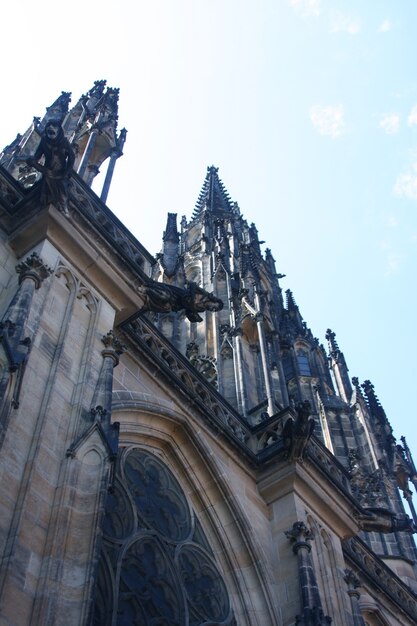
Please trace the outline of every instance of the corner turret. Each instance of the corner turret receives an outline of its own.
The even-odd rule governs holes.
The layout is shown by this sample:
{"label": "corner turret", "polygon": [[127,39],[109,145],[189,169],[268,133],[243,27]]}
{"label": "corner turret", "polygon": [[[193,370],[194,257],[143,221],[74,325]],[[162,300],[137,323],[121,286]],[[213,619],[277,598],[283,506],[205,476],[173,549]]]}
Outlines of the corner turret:
{"label": "corner turret", "polygon": [[108,158],[109,162],[101,196],[102,202],[106,202],[116,161],[123,153],[123,149],[126,138],[126,129],[117,132],[119,89],[106,87],[106,80],[95,81],[93,88],[79,99],[78,103],[69,111],[70,93],[64,92],[48,107],[43,118],[35,117],[31,125],[23,135],[19,135],[0,155],[0,164],[17,180],[26,188],[32,187],[40,178],[40,174],[25,161],[35,154],[48,121],[57,120],[62,127],[65,136],[75,153],[74,169],[90,187],[101,166]]}

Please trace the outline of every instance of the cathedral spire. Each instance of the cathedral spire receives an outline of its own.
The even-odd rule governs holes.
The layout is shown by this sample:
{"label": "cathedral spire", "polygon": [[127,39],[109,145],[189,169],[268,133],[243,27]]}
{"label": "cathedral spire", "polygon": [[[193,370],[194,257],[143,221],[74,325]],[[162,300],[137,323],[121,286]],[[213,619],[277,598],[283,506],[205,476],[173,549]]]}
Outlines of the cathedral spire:
{"label": "cathedral spire", "polygon": [[207,168],[207,173],[193,213],[193,219],[205,209],[206,209],[212,212],[218,211],[225,212],[230,212],[234,209],[234,205],[221,180],[218,175],[218,168],[212,165]]}
{"label": "cathedral spire", "polygon": [[340,349],[336,340],[336,335],[331,329],[327,329],[326,338],[328,340],[330,363],[336,382],[337,387],[339,394],[344,401],[349,403],[352,395],[352,388],[345,359],[343,353]]}

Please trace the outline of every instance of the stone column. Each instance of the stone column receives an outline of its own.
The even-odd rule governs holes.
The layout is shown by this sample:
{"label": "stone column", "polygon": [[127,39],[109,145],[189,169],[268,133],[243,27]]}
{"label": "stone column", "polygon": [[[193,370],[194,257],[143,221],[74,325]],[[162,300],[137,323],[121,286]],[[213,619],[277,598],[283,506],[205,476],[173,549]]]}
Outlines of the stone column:
{"label": "stone column", "polygon": [[359,603],[360,593],[356,590],[360,585],[360,581],[351,569],[345,569],[345,574],[344,579],[348,587],[348,591],[347,592],[349,596],[351,601],[353,622],[353,626],[365,626],[365,622],[363,618],[360,610]]}
{"label": "stone column", "polygon": [[127,129],[122,129],[116,147],[112,149],[109,163],[107,171],[100,198],[102,202],[106,203],[114,171],[115,165],[117,160],[123,153],[123,148],[126,138]]}
{"label": "stone column", "polygon": [[91,133],[89,138],[82,158],[78,169],[78,173],[80,177],[84,179],[85,172],[93,149],[94,147],[99,130],[96,126],[92,126]]}
{"label": "stone column", "polygon": [[268,407],[268,412],[269,416],[274,415],[275,411],[274,405],[274,401],[271,384],[266,345],[263,316],[259,311],[255,316],[257,327],[259,339],[261,356],[263,373],[264,380],[267,397]]}
{"label": "stone column", "polygon": [[236,386],[238,405],[238,409],[243,416],[246,416],[246,397],[244,385],[244,381],[242,359],[242,346],[241,342],[242,330],[239,328],[232,328],[233,336],[233,341],[234,345]]}
{"label": "stone column", "polygon": [[323,613],[319,591],[312,561],[310,556],[311,550],[310,541],[314,539],[313,533],[306,526],[302,521],[296,521],[290,530],[285,532],[286,537],[293,543],[293,551],[298,560],[299,577],[301,594],[302,613],[296,617],[296,624],[302,626],[323,626],[331,624],[331,618]]}
{"label": "stone column", "polygon": [[[25,327],[29,314],[35,290],[39,289],[42,283],[53,271],[45,265],[37,253],[33,252],[30,256],[16,266],[16,271],[19,275],[19,287],[0,324],[0,341],[3,345],[7,358],[10,373],[20,370],[20,375],[29,352],[31,341],[31,337],[25,336]],[[0,408],[2,404],[9,380],[9,374],[2,377],[0,388]],[[18,407],[18,394],[22,378],[21,374],[12,401],[13,406]]]}
{"label": "stone column", "polygon": [[114,335],[113,331],[109,331],[106,335],[102,337],[102,342],[105,347],[102,351],[103,362],[95,390],[92,402],[91,414],[94,420],[100,423],[106,436],[107,442],[111,451],[111,460],[113,460],[117,454],[118,446],[118,423],[111,423],[112,390],[113,382],[113,369],[119,364],[119,356],[124,352],[124,347],[118,339]]}

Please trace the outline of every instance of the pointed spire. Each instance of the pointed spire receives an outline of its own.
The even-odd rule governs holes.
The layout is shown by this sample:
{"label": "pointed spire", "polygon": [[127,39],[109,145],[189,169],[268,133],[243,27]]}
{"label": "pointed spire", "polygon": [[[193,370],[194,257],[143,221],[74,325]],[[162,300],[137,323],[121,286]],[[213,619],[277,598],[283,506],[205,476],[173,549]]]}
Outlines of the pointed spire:
{"label": "pointed spire", "polygon": [[326,334],[326,338],[328,341],[330,361],[331,366],[336,382],[339,394],[345,402],[350,402],[352,397],[352,388],[348,373],[348,368],[343,354],[340,349],[336,340],[336,334],[331,329],[327,329]]}
{"label": "pointed spire", "polygon": [[179,234],[177,228],[177,213],[168,213],[167,220],[167,225],[163,235],[163,242],[171,241],[177,243],[179,242]]}
{"label": "pointed spire", "polygon": [[374,386],[370,380],[365,380],[363,384],[361,385],[364,391],[366,398],[368,406],[372,414],[381,421],[388,421],[384,410],[374,390]]}
{"label": "pointed spire", "polygon": [[335,338],[337,336],[336,335],[331,329],[327,329],[325,337],[328,341],[328,343],[329,351],[331,355],[340,353],[340,350],[337,342]]}
{"label": "pointed spire", "polygon": [[69,108],[69,104],[71,100],[71,93],[62,91],[59,97],[55,101],[51,106],[47,107],[46,113],[43,118],[41,124],[43,128],[49,120],[58,120],[61,124],[64,119],[67,113]]}
{"label": "pointed spire", "polygon": [[48,121],[54,119],[62,123],[68,111],[69,103],[71,99],[71,93],[67,92],[62,92],[60,96],[48,107],[41,122],[39,117],[34,117],[31,125],[23,135],[18,134],[15,140],[8,146],[3,151],[0,155],[0,162],[11,175],[25,187],[31,187],[39,178],[34,171],[25,164],[27,158],[34,155],[39,144],[41,135]]}
{"label": "pointed spire", "polygon": [[234,209],[234,205],[231,199],[218,175],[218,169],[214,166],[207,167],[207,173],[193,213],[193,219],[205,209],[206,209],[212,212],[217,211],[223,211],[232,212]]}
{"label": "pointed spire", "polygon": [[358,377],[352,377],[351,381],[353,386],[354,394],[354,396],[352,396],[352,402],[357,402],[361,400],[361,398],[364,402],[364,399],[360,385]]}
{"label": "pointed spire", "polygon": [[298,310],[298,307],[293,296],[292,290],[288,289],[287,289],[285,293],[286,293],[287,308],[289,311],[292,310]]}

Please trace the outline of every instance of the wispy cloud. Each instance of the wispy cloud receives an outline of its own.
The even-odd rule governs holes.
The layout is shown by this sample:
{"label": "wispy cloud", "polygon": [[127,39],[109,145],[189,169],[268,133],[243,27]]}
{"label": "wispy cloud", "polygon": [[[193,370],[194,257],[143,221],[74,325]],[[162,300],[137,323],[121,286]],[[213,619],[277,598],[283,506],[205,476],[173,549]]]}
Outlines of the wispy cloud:
{"label": "wispy cloud", "polygon": [[409,115],[408,118],[407,122],[409,126],[417,125],[417,103],[411,110]]}
{"label": "wispy cloud", "polygon": [[400,174],[397,178],[394,188],[394,193],[395,195],[413,200],[417,200],[417,155],[414,155],[414,160],[411,164],[407,171]]}
{"label": "wispy cloud", "polygon": [[329,136],[334,139],[339,137],[345,133],[345,114],[343,105],[339,104],[337,105],[328,105],[324,106],[320,105],[315,105],[310,108],[310,118],[313,124],[320,134]]}
{"label": "wispy cloud", "polygon": [[384,114],[381,118],[379,124],[380,128],[387,134],[394,134],[398,132],[400,125],[400,116],[396,113],[390,113],[388,114]]}
{"label": "wispy cloud", "polygon": [[300,13],[302,17],[319,16],[321,12],[321,0],[289,0],[291,6],[295,7]]}
{"label": "wispy cloud", "polygon": [[344,32],[351,35],[354,35],[360,32],[361,28],[361,24],[360,20],[351,16],[344,14],[336,13],[332,15],[330,23],[330,32],[335,33]]}
{"label": "wispy cloud", "polygon": [[393,247],[391,242],[384,240],[380,243],[381,248],[385,254],[385,276],[391,276],[397,273],[403,260],[403,255],[397,252]]}
{"label": "wispy cloud", "polygon": [[392,23],[389,19],[385,19],[380,25],[378,29],[378,31],[383,33],[388,32],[392,29]]}

